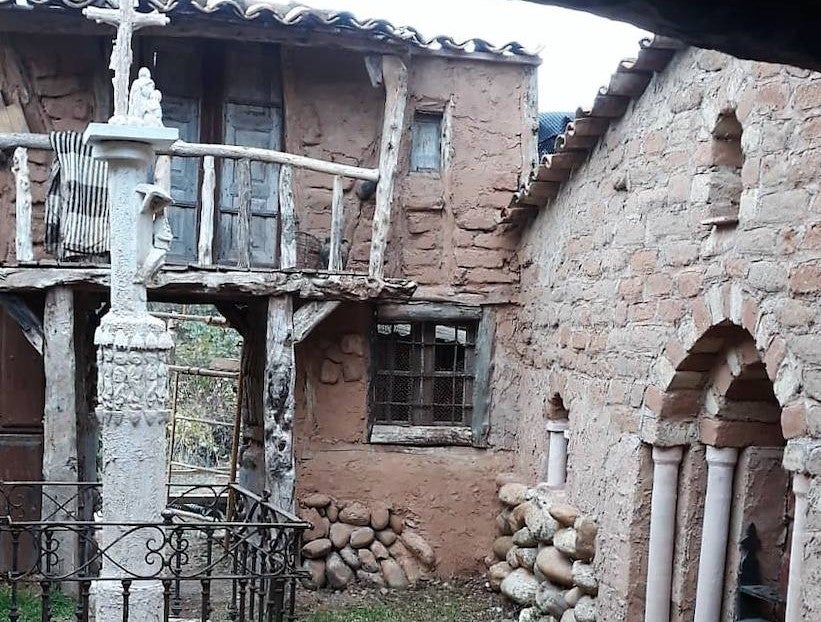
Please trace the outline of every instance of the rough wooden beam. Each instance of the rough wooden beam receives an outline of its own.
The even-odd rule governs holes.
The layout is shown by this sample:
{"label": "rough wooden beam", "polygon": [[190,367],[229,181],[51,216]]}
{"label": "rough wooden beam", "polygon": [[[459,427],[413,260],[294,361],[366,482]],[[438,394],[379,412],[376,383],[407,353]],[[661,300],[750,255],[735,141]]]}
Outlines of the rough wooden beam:
{"label": "rough wooden beam", "polygon": [[27,340],[42,357],[44,345],[44,333],[42,323],[38,317],[34,314],[22,298],[8,293],[0,293],[0,305],[5,309],[9,316],[13,318],[20,328]]}
{"label": "rough wooden beam", "polygon": [[376,444],[388,444],[422,446],[451,446],[455,445],[468,446],[472,445],[472,433],[471,428],[464,426],[407,426],[376,424],[371,429],[370,442]]}
{"label": "rough wooden beam", "polygon": [[295,410],[294,394],[296,373],[293,346],[293,323],[292,300],[290,296],[269,297],[267,320],[265,377],[263,398],[265,473],[266,488],[271,492],[271,501],[275,505],[289,511],[294,510],[295,479],[296,475],[293,442],[293,422]]}
{"label": "rough wooden beam", "polygon": [[237,267],[243,269],[249,268],[251,264],[251,166],[250,159],[244,158],[235,163],[235,171],[238,195],[237,234],[236,239]]}
{"label": "rough wooden beam", "polygon": [[453,321],[479,320],[482,316],[482,308],[478,306],[458,305],[447,303],[423,302],[414,302],[406,304],[392,304],[380,305],[377,310],[377,319],[385,321],[423,321],[430,320]]}
{"label": "rough wooden beam", "polygon": [[302,306],[294,313],[293,328],[293,340],[295,344],[304,340],[312,331],[319,324],[341,304],[339,301],[311,301]]}
{"label": "rough wooden beam", "polygon": [[477,333],[474,351],[473,371],[474,373],[472,423],[472,441],[475,446],[484,446],[487,442],[490,426],[490,416],[491,394],[494,355],[496,317],[492,308],[484,308]]}
{"label": "rough wooden beam", "polygon": [[[307,299],[352,300],[366,300],[374,298],[389,300],[404,300],[410,297],[416,289],[416,284],[412,281],[401,279],[378,280],[363,275],[343,274],[330,274],[322,272],[288,272],[257,270],[242,271],[190,270],[160,270],[149,285],[149,290],[159,292],[216,295],[230,295],[245,294],[253,296],[267,296],[291,293]],[[95,289],[110,287],[109,272],[108,268],[66,268],[12,267],[0,269],[0,292],[11,292],[17,290],[34,290],[61,285],[85,285]]]}
{"label": "rough wooden beam", "polygon": [[279,187],[279,203],[281,223],[280,264],[280,269],[291,269],[296,267],[297,261],[296,228],[295,205],[293,189],[293,172],[291,166],[283,165],[280,170]]}
{"label": "rough wooden beam", "polygon": [[369,267],[370,276],[378,279],[383,277],[385,253],[390,227],[395,176],[404,124],[404,117],[408,94],[408,70],[403,60],[394,56],[383,56],[383,76],[386,92],[386,100],[381,141],[379,167],[379,182],[377,186],[375,208],[373,220]]}
{"label": "rough wooden beam", "polygon": [[204,156],[203,161],[203,179],[201,191],[201,209],[198,242],[198,261],[200,265],[207,266],[211,265],[213,261],[214,224],[215,214],[215,192],[216,184],[215,161],[214,156]]}
{"label": "rough wooden beam", "polygon": [[344,234],[344,206],[343,181],[340,176],[335,176],[333,184],[330,235],[329,264],[327,269],[332,272],[341,271],[343,268],[342,245],[342,238]]}
{"label": "rough wooden beam", "polygon": [[[45,335],[44,359],[45,391],[43,422],[44,435],[43,468],[42,472],[44,481],[76,482],[78,478],[77,410],[75,374],[76,370],[76,358],[74,336],[74,295],[70,287],[51,288],[46,295],[43,327]],[[47,487],[43,491],[43,516],[50,516],[57,521],[69,519],[69,513],[76,513],[76,506],[69,502],[74,493],[70,487]],[[72,571],[76,550],[74,538],[57,536],[61,552],[60,561],[65,567],[56,569],[59,573]]]}
{"label": "rough wooden beam", "polygon": [[16,258],[18,262],[33,261],[32,226],[32,202],[31,185],[28,161],[28,152],[26,148],[19,147],[14,150],[12,170],[15,180],[15,210],[16,233],[15,242]]}
{"label": "rough wooden beam", "polygon": [[383,81],[382,66],[382,59],[380,55],[372,54],[365,55],[365,66],[370,80],[373,87],[377,88],[382,85]]}

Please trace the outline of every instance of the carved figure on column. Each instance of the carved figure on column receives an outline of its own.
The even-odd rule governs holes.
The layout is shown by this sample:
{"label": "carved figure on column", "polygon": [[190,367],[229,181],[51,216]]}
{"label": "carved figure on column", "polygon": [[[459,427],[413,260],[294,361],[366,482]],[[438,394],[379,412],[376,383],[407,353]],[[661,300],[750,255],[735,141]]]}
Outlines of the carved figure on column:
{"label": "carved figure on column", "polygon": [[148,221],[150,228],[150,240],[141,240],[139,264],[139,269],[137,277],[139,282],[145,283],[151,279],[165,262],[166,255],[170,249],[173,238],[173,234],[167,214],[165,209],[173,202],[171,197],[161,186],[154,184],[139,184],[136,189],[137,193],[143,196],[140,218]]}

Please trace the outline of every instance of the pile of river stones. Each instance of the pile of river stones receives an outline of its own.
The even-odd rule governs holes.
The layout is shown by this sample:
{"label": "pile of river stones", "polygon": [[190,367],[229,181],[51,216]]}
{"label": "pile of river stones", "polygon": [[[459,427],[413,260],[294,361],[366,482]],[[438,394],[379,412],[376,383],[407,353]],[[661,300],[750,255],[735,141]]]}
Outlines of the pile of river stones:
{"label": "pile of river stones", "polygon": [[305,532],[302,554],[305,559],[303,569],[308,571],[311,577],[302,583],[308,589],[328,588],[342,590],[355,582],[365,585],[401,589],[413,586],[421,579],[427,578],[435,566],[436,560],[434,551],[424,538],[406,524],[406,520],[384,503],[372,503],[368,505],[355,501],[337,501],[322,493],[314,493],[302,498],[300,516],[312,524],[313,528]]}
{"label": "pile of river stones", "polygon": [[498,535],[493,545],[493,554],[486,559],[490,587],[522,607],[518,622],[596,622],[598,583],[591,563],[595,555],[596,523],[591,517],[582,515],[577,509],[564,501],[562,493],[542,485],[532,488],[516,481],[514,476],[505,474],[497,478],[499,500],[503,507],[496,519]]}

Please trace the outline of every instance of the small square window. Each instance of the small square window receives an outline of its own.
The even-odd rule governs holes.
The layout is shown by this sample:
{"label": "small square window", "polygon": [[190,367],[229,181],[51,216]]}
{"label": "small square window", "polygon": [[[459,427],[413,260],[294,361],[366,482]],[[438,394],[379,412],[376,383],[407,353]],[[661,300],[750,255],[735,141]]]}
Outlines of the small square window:
{"label": "small square window", "polygon": [[422,426],[472,426],[476,337],[478,321],[418,321],[416,322],[378,323],[374,343],[374,380],[372,388],[372,400],[375,422],[379,424]]}
{"label": "small square window", "polygon": [[442,123],[443,117],[442,113],[416,112],[413,120],[412,131],[411,170],[418,172],[439,172],[441,164]]}

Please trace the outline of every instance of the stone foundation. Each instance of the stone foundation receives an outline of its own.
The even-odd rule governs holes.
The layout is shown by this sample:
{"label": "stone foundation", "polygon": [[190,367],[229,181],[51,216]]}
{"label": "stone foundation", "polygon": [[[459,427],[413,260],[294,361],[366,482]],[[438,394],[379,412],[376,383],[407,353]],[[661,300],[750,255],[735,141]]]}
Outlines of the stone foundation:
{"label": "stone foundation", "polygon": [[312,524],[313,528],[305,533],[305,544],[302,550],[304,561],[303,568],[311,573],[311,579],[304,581],[304,586],[310,589],[327,588],[341,590],[353,583],[382,587],[404,589],[412,586],[432,572],[436,564],[436,557],[432,548],[420,534],[413,529],[414,525],[386,503],[363,504],[357,501],[338,501],[323,493],[312,493],[300,499],[300,516]]}
{"label": "stone foundation", "polygon": [[497,480],[502,508],[496,519],[498,537],[494,542],[492,554],[487,557],[489,586],[523,608],[518,622],[596,622],[598,583],[592,564],[596,551],[597,523],[592,517],[583,515],[565,500],[563,491],[549,488],[542,483],[531,489],[508,475],[501,475]]}

